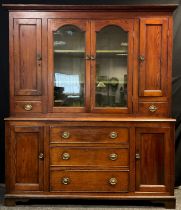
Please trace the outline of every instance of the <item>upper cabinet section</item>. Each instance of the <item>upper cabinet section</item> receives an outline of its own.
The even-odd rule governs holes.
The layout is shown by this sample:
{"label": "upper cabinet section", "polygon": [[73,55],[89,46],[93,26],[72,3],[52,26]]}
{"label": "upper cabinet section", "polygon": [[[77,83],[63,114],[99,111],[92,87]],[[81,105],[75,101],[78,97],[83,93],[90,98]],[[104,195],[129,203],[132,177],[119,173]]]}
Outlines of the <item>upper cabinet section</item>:
{"label": "upper cabinet section", "polygon": [[67,6],[55,5],[29,5],[26,9],[26,5],[14,5],[15,10],[10,10],[10,94],[11,114],[19,116],[24,113],[27,116],[33,115],[51,117],[68,115],[72,117],[76,113],[87,113],[76,116],[97,116],[101,114],[112,114],[115,116],[146,116],[157,117],[161,116],[168,117],[170,114],[171,94],[172,56],[172,12],[177,5],[132,5],[128,6],[114,5]]}
{"label": "upper cabinet section", "polygon": [[168,18],[142,18],[140,21],[140,55],[139,59],[140,63],[140,72],[139,79],[140,77],[139,95],[146,97],[162,97],[166,96],[167,92],[168,85],[167,80],[168,76],[167,72],[167,68],[168,63],[167,59],[168,49],[167,42],[168,44]]}
{"label": "upper cabinet section", "polygon": [[42,68],[41,64],[42,56],[42,48],[41,44],[42,28],[41,19],[14,19],[14,38],[13,42],[14,46],[14,72],[15,90],[14,92],[15,96],[38,96],[42,94],[42,86],[41,88],[42,82],[41,74]]}

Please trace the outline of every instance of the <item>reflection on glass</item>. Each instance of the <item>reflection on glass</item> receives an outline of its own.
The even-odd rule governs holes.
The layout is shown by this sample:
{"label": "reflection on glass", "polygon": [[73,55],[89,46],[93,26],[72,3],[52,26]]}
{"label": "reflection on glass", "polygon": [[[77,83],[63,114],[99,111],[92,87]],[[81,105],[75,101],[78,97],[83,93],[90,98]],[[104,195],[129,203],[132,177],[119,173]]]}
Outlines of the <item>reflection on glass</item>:
{"label": "reflection on glass", "polygon": [[108,26],[104,28],[99,32],[97,32],[96,37],[96,94],[95,99],[96,103],[96,107],[127,107],[127,72],[128,38],[128,33],[123,30],[119,27],[115,26]]}
{"label": "reflection on glass", "polygon": [[59,107],[84,107],[84,96],[85,74],[85,64],[84,60],[85,50],[85,34],[81,30],[76,27],[68,25],[63,27],[59,29],[53,34],[54,38],[54,106]]}

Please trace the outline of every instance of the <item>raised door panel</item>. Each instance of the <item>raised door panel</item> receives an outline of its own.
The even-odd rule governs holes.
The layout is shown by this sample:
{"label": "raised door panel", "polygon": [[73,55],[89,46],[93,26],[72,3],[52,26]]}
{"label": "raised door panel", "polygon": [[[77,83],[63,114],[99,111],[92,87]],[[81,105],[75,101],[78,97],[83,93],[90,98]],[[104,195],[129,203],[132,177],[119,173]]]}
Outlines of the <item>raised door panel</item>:
{"label": "raised door panel", "polygon": [[15,191],[42,191],[43,189],[43,172],[44,174],[43,165],[43,127],[16,126],[14,127],[13,127],[11,132],[12,148],[12,157],[13,165],[11,171],[13,175],[13,187]]}
{"label": "raised door panel", "polygon": [[13,39],[14,45],[14,69],[15,91],[15,96],[38,96],[42,94],[42,86],[41,88],[42,82],[42,61],[41,63],[42,58],[41,33],[41,19],[14,19],[14,41]]}
{"label": "raised door panel", "polygon": [[91,79],[91,108],[92,112],[107,113],[128,113],[132,112],[132,78],[133,56],[133,39],[134,23],[132,19],[121,19],[117,20],[96,20],[91,22],[91,66],[92,70]]}
{"label": "raised door panel", "polygon": [[161,192],[165,192],[169,190],[170,184],[170,178],[169,178],[171,170],[170,159],[171,150],[171,146],[170,141],[171,141],[170,132],[170,128],[137,128],[136,131],[136,191]]}
{"label": "raised door panel", "polygon": [[167,72],[167,68],[168,63],[167,61],[168,57],[167,53],[168,53],[167,49],[168,25],[168,18],[141,18],[140,23],[140,55],[139,59],[140,63],[139,82],[139,96],[146,97],[166,97],[168,85]]}

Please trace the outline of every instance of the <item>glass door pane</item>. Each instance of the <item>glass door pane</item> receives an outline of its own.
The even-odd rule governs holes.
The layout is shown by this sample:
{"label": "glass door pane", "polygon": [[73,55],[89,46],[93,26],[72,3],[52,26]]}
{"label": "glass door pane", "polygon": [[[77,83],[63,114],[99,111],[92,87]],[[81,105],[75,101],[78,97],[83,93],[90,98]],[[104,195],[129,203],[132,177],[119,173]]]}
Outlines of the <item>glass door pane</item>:
{"label": "glass door pane", "polygon": [[128,32],[124,31],[124,30],[117,26],[111,26],[103,27],[103,29],[96,33],[96,81],[95,88],[96,92],[95,99],[95,107],[127,107],[127,88],[128,56]]}
{"label": "glass door pane", "polygon": [[71,25],[67,25],[60,28],[53,33],[54,41],[54,107],[84,107],[85,85],[85,58],[84,60],[85,54],[85,33],[78,28]]}

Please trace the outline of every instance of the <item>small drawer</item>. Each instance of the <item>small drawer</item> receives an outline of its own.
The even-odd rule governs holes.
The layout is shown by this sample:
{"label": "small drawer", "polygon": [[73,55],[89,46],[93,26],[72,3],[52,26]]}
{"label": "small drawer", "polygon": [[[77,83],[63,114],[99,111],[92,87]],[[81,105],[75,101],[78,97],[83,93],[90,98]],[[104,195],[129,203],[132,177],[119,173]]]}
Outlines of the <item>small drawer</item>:
{"label": "small drawer", "polygon": [[50,130],[50,140],[51,142],[68,143],[113,143],[128,142],[128,128],[107,127],[91,127],[85,126],[83,127],[51,127]]}
{"label": "small drawer", "polygon": [[141,114],[152,115],[156,116],[157,115],[163,115],[167,116],[168,114],[168,103],[158,102],[143,102],[139,103],[139,113]]}
{"label": "small drawer", "polygon": [[51,147],[50,152],[50,165],[53,166],[97,166],[118,167],[128,167],[129,165],[129,150],[127,149],[113,148],[96,148],[66,147]]}
{"label": "small drawer", "polygon": [[33,113],[38,112],[42,112],[42,102],[40,101],[16,101],[15,104],[15,112],[24,112],[29,113],[29,112]]}
{"label": "small drawer", "polygon": [[58,171],[51,171],[50,176],[50,191],[58,191],[87,192],[128,192],[129,184],[129,175],[128,171],[110,171],[106,170],[102,171],[88,170],[62,170]]}

